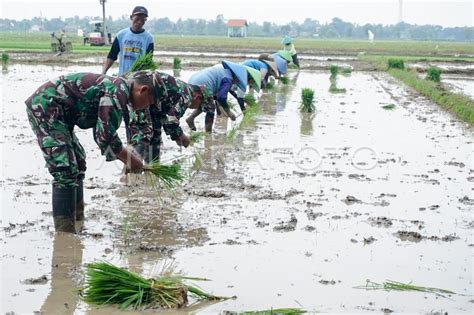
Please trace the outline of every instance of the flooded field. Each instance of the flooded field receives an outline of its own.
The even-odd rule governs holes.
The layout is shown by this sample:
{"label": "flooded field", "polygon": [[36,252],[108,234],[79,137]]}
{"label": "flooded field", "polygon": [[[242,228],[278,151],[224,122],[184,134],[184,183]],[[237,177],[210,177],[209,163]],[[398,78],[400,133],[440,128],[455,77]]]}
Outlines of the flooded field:
{"label": "flooded field", "polygon": [[[132,314],[113,307],[91,306],[81,301],[78,294],[87,262],[106,260],[152,278],[165,263],[172,263],[186,275],[213,279],[199,286],[218,295],[237,297],[218,303],[199,304],[166,314],[213,314],[298,306],[312,312],[346,312],[471,313],[473,308],[473,184],[474,180],[473,149],[474,129],[383,72],[355,72],[338,80],[338,87],[347,89],[346,94],[330,94],[329,71],[290,72],[290,85],[277,85],[273,91],[265,92],[258,99],[263,111],[254,124],[238,130],[235,140],[228,140],[226,133],[233,125],[221,117],[217,120],[215,132],[193,148],[182,150],[166,138],[161,156],[164,162],[179,157],[189,168],[189,179],[184,186],[172,193],[163,193],[161,203],[140,176],[124,176],[119,162],[106,163],[93,141],[91,130],[75,130],[88,155],[85,185],[86,217],[84,231],[76,236],[55,234],[50,210],[51,180],[26,117],[24,101],[46,79],[68,72],[81,71],[100,72],[100,66],[39,66],[12,64],[2,77],[1,194],[1,312],[77,314]],[[365,284],[367,279],[380,283],[387,279],[450,290],[458,293],[444,297],[422,292],[370,291],[353,288]],[[300,114],[299,109],[301,88],[315,89],[317,111],[314,115]],[[186,80],[193,71],[181,71],[180,76]],[[395,104],[395,110],[382,109],[386,104]],[[195,163],[195,155],[202,157],[201,166]],[[202,130],[204,116],[196,121]]]}

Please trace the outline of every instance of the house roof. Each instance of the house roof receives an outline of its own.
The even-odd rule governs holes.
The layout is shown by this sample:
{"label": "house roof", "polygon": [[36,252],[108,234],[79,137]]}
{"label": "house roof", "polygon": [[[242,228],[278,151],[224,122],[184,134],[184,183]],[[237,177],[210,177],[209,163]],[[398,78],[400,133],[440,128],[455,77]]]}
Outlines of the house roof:
{"label": "house roof", "polygon": [[229,21],[228,19],[227,26],[230,27],[239,27],[248,26],[248,24],[246,20],[244,19],[230,19]]}

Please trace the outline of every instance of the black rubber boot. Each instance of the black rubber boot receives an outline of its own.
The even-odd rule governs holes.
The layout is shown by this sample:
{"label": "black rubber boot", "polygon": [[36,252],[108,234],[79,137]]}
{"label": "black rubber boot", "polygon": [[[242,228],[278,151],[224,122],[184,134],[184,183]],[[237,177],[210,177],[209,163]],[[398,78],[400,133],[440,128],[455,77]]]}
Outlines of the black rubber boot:
{"label": "black rubber boot", "polygon": [[61,232],[76,233],[75,225],[76,195],[76,187],[60,188],[53,186],[52,194],[52,198],[53,216],[55,229],[57,232]]}
{"label": "black rubber boot", "polygon": [[76,208],[75,213],[76,221],[82,221],[85,219],[84,212],[84,206],[85,208],[84,199],[83,180],[84,179],[78,179],[78,185],[76,188]]}

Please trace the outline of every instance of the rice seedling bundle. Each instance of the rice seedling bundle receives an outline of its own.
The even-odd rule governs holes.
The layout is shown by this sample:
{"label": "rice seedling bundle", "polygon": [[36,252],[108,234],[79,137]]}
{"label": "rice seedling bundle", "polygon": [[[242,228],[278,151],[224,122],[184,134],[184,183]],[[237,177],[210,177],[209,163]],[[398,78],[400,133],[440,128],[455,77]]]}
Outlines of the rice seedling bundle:
{"label": "rice seedling bundle", "polygon": [[334,94],[341,93],[346,93],[346,89],[344,88],[339,88],[337,87],[336,82],[332,82],[330,86],[329,91],[331,93],[336,93]]}
{"label": "rice seedling bundle", "polygon": [[7,64],[9,60],[9,56],[8,53],[2,53],[2,64]]}
{"label": "rice seedling bundle", "polygon": [[155,70],[159,67],[157,63],[153,61],[153,56],[152,52],[149,52],[137,58],[137,59],[130,69],[129,72],[133,72],[145,70]]}
{"label": "rice seedling bundle", "polygon": [[349,65],[349,67],[343,67],[341,71],[341,73],[347,75],[352,73],[352,69]]}
{"label": "rice seedling bundle", "polygon": [[332,65],[331,64],[330,69],[331,76],[335,76],[337,75],[339,71],[339,67],[336,65]]}
{"label": "rice seedling bundle", "polygon": [[417,286],[410,283],[404,283],[392,280],[388,280],[382,283],[378,283],[367,280],[366,286],[360,286],[354,287],[359,289],[374,290],[386,290],[391,291],[389,290],[406,291],[416,291],[421,292],[432,293],[440,296],[445,297],[444,294],[455,294],[457,293],[447,290],[438,288],[430,287]]}
{"label": "rice seedling bundle", "polygon": [[159,187],[160,183],[163,184],[164,188],[169,190],[174,188],[183,182],[185,178],[185,175],[182,169],[180,164],[175,163],[168,165],[161,164],[159,160],[154,160],[144,166],[144,170],[148,180],[151,186],[155,189]]}
{"label": "rice seedling bundle", "polygon": [[261,110],[259,106],[254,105],[252,106],[250,105],[246,107],[242,121],[240,125],[242,127],[248,126],[249,125],[255,121],[255,117],[259,114]]}
{"label": "rice seedling bundle", "polygon": [[441,81],[441,75],[442,71],[440,68],[436,67],[429,67],[427,71],[427,74],[426,79],[437,83]]}
{"label": "rice seedling bundle", "polygon": [[240,312],[239,315],[293,315],[302,314],[306,313],[306,311],[302,309],[298,308],[281,308],[277,309],[273,309],[258,311],[250,311]]}
{"label": "rice seedling bundle", "polygon": [[227,140],[232,141],[236,138],[237,133],[237,129],[235,127],[233,128],[228,132],[227,136]]}
{"label": "rice seedling bundle", "polygon": [[173,69],[178,70],[182,68],[181,61],[182,60],[178,57],[174,57],[173,62]]}
{"label": "rice seedling bundle", "polygon": [[302,112],[306,112],[310,113],[315,111],[314,98],[314,90],[309,88],[304,88],[302,89],[301,98],[302,102],[300,107],[300,111]]}
{"label": "rice seedling bundle", "polygon": [[245,94],[244,101],[250,106],[254,106],[258,105],[255,98],[252,94],[247,94],[246,96]]}
{"label": "rice seedling bundle", "polygon": [[382,108],[387,110],[391,110],[395,109],[396,105],[394,104],[389,104],[382,106]]}
{"label": "rice seedling bundle", "polygon": [[204,281],[205,279],[188,277],[166,273],[156,278],[147,279],[137,274],[115,266],[106,262],[91,263],[87,266],[85,283],[84,287],[81,291],[81,296],[87,303],[100,305],[109,304],[115,304],[119,305],[121,309],[156,308],[161,308],[166,309],[183,307],[187,305],[188,299],[188,295],[198,300],[222,300],[227,298],[216,296],[209,294],[194,286],[183,283],[185,280]]}
{"label": "rice seedling bundle", "polygon": [[389,58],[388,61],[388,68],[391,69],[405,69],[404,62],[404,60],[403,59],[395,58]]}
{"label": "rice seedling bundle", "polygon": [[289,80],[288,77],[284,76],[283,75],[280,79],[280,81],[283,82],[281,83],[285,85],[289,84]]}
{"label": "rice seedling bundle", "polygon": [[206,136],[206,132],[191,132],[190,137],[190,145],[192,145],[196,143],[201,141]]}
{"label": "rice seedling bundle", "polygon": [[265,86],[264,88],[268,90],[270,90],[274,89],[275,86],[274,85],[272,82],[268,82]]}

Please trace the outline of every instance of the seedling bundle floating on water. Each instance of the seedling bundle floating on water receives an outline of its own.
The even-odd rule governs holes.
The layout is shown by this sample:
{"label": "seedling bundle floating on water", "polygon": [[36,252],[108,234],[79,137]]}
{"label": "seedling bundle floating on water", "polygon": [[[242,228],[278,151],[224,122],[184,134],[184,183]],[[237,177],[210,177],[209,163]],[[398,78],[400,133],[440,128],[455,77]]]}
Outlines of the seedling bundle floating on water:
{"label": "seedling bundle floating on water", "polygon": [[301,94],[301,98],[302,102],[300,107],[300,111],[302,112],[306,112],[310,113],[315,111],[314,98],[314,90],[309,88],[303,88]]}
{"label": "seedling bundle floating on water", "polygon": [[87,266],[86,275],[85,286],[81,291],[81,296],[87,303],[100,305],[109,304],[118,304],[121,309],[154,308],[160,307],[166,309],[183,307],[187,305],[188,301],[188,295],[198,300],[223,300],[227,298],[223,297],[219,297],[207,293],[195,286],[189,285],[183,282],[187,280],[198,281],[207,281],[207,279],[195,278],[176,275],[166,272],[157,278],[147,279],[139,275],[118,267],[106,262],[91,263]]}
{"label": "seedling bundle floating on water", "polygon": [[436,67],[429,67],[427,71],[427,74],[426,79],[437,83],[441,81],[441,75],[442,71],[440,68]]}
{"label": "seedling bundle floating on water", "polygon": [[404,283],[391,280],[388,280],[382,283],[378,283],[367,280],[366,286],[360,286],[354,287],[358,289],[375,290],[386,290],[391,291],[389,290],[406,291],[416,291],[429,293],[433,293],[446,298],[445,294],[455,294],[457,293],[447,290],[438,288],[430,287],[417,286],[410,283]]}
{"label": "seedling bundle floating on water", "polygon": [[153,61],[153,56],[152,52],[149,52],[142,56],[138,57],[130,69],[129,72],[133,72],[145,70],[155,70],[159,67],[157,63]]}
{"label": "seedling bundle floating on water", "polygon": [[174,57],[173,62],[173,69],[176,70],[180,70],[182,67],[181,63],[181,59],[178,57]]}
{"label": "seedling bundle floating on water", "polygon": [[8,53],[2,53],[2,57],[1,55],[2,60],[2,64],[5,65],[7,64],[9,60],[9,56]]}
{"label": "seedling bundle floating on water", "polygon": [[333,77],[337,76],[337,75],[339,71],[339,67],[336,65],[332,65],[331,64],[330,69],[331,76],[335,76]]}
{"label": "seedling bundle floating on water", "polygon": [[147,175],[147,179],[153,188],[158,188],[161,182],[165,188],[169,190],[174,188],[183,182],[185,178],[185,175],[182,169],[180,164],[176,163],[169,165],[165,165],[161,164],[159,160],[155,160],[144,166],[145,175]]}

